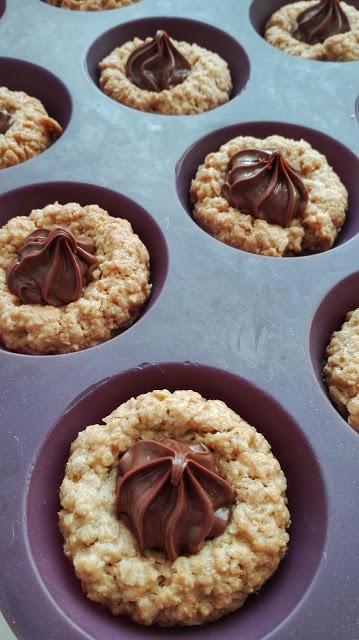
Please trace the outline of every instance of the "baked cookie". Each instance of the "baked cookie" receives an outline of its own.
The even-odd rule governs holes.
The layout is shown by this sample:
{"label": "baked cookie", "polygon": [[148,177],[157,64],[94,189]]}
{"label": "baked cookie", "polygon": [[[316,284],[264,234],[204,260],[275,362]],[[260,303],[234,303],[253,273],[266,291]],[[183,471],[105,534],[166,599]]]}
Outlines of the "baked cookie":
{"label": "baked cookie", "polygon": [[81,206],[76,203],[61,204],[56,203],[31,212],[29,216],[21,216],[11,219],[0,231],[0,342],[9,350],[30,354],[44,354],[65,353],[87,348],[109,339],[115,330],[123,330],[133,323],[150,294],[149,273],[149,256],[147,250],[127,220],[112,217],[105,211],[96,205]]}
{"label": "baked cookie", "polygon": [[[88,426],[73,443],[60,491],[61,509],[59,516],[60,528],[64,538],[64,552],[73,564],[84,591],[89,598],[106,606],[116,615],[127,615],[140,624],[156,624],[164,626],[200,624],[217,619],[241,606],[249,594],[256,592],[276,570],[286,551],[290,519],[286,504],[286,479],[265,438],[219,400],[206,400],[194,391],[174,391],[160,390],[141,395],[122,404],[103,420],[104,424]],[[162,502],[158,496],[147,502],[145,533],[151,513],[161,530],[163,518],[174,531],[187,529],[186,515],[180,517],[177,509],[183,487],[179,477],[188,463],[188,477],[197,469],[197,476],[192,485],[198,485],[200,469],[196,461],[190,463],[180,454],[171,459],[171,451],[153,463],[153,449],[175,447],[179,450],[185,444],[206,458],[209,452],[215,463],[202,462],[209,469],[215,467],[223,484],[231,486],[231,495],[227,492],[225,501],[233,501],[229,521],[226,513],[224,527],[200,543],[197,552],[174,553],[175,559],[169,559],[170,552],[146,549],[121,514],[121,483],[127,481],[124,493],[129,505],[142,493],[133,491],[134,472],[130,465],[143,464],[154,475],[152,484],[165,492]],[[169,474],[175,496],[175,507],[163,486],[163,477],[156,474],[162,464],[161,474]],[[203,486],[212,486],[208,479],[215,474],[207,470],[207,482],[202,475]],[[145,486],[142,466],[138,487],[144,486],[147,492],[149,483]],[[139,443],[146,449],[141,458],[138,449]],[[143,516],[144,508],[142,503],[136,513]],[[168,518],[162,510],[169,507]]]}
{"label": "baked cookie", "polygon": [[93,11],[106,10],[120,8],[128,6],[140,0],[43,0],[53,6],[61,8],[74,10],[85,11]]}
{"label": "baked cookie", "polygon": [[359,431],[359,308],[347,314],[347,318],[340,330],[333,333],[329,344],[326,350],[326,359],[324,367],[324,377],[329,390],[330,397],[342,415],[355,430]]}
{"label": "baked cookie", "polygon": [[345,220],[348,200],[347,191],[323,155],[314,149],[304,140],[294,140],[275,135],[263,139],[247,136],[240,136],[229,141],[217,151],[207,155],[203,164],[199,166],[190,188],[191,201],[193,205],[193,217],[202,228],[219,240],[234,247],[250,252],[270,256],[291,256],[323,251],[331,248]]}
{"label": "baked cookie", "polygon": [[144,41],[138,38],[124,44],[110,53],[100,64],[100,87],[108,96],[121,103],[138,110],[169,115],[184,115],[195,114],[210,110],[229,100],[232,89],[231,75],[226,62],[217,54],[195,44],[173,40],[164,31],[158,31],[153,38],[148,38]]}
{"label": "baked cookie", "polygon": [[60,124],[50,117],[40,101],[20,91],[12,91],[4,87],[0,87],[0,169],[10,167],[25,161],[47,149],[62,132]]}
{"label": "baked cookie", "polygon": [[281,49],[289,54],[315,60],[332,61],[348,61],[359,60],[359,12],[353,5],[337,0],[309,0],[305,0],[285,5],[271,16],[266,25],[264,37],[270,44]]}

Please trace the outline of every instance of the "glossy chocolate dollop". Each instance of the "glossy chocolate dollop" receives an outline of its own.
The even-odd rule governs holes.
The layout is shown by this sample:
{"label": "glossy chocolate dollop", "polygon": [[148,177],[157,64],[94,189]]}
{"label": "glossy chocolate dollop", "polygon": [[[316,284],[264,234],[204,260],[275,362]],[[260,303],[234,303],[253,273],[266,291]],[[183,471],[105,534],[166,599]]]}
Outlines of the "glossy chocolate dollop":
{"label": "glossy chocolate dollop", "polygon": [[7,288],[20,299],[22,303],[41,304],[47,304],[55,306],[65,305],[78,299],[81,295],[84,285],[88,283],[98,262],[94,255],[95,251],[95,244],[92,239],[85,237],[76,237],[65,227],[57,227],[51,230],[40,228],[27,236],[18,251],[18,256],[9,266],[7,272]]}
{"label": "glossy chocolate dollop", "polygon": [[292,35],[297,39],[311,45],[322,43],[331,36],[346,32],[350,30],[350,25],[347,17],[340,5],[340,0],[321,0],[320,2],[301,12],[297,18],[297,22]]}
{"label": "glossy chocolate dollop", "polygon": [[170,89],[177,85],[182,83],[188,76],[191,70],[190,64],[174,45],[166,32],[162,31],[157,31],[153,40],[140,46],[129,57],[126,64],[126,75],[135,85],[142,89],[158,92]]}
{"label": "glossy chocolate dollop", "polygon": [[299,217],[304,213],[308,200],[308,194],[300,176],[286,160],[280,152],[271,149],[265,150],[249,149],[241,151],[233,156],[229,164],[222,189],[222,195],[226,198],[230,205],[257,218],[265,220],[270,223],[279,225],[283,227],[288,227],[292,219]]}
{"label": "glossy chocolate dollop", "polygon": [[11,116],[6,109],[2,108],[0,108],[0,134],[5,134],[12,125],[13,121]]}
{"label": "glossy chocolate dollop", "polygon": [[139,441],[124,454],[119,462],[118,469],[119,475],[117,485],[117,511],[134,533],[142,550],[161,550],[172,561],[185,552],[190,553],[197,553],[205,539],[215,537],[222,533],[226,527],[229,519],[234,498],[234,490],[219,474],[212,453],[202,444],[185,444],[169,438],[162,441],[144,440]]}

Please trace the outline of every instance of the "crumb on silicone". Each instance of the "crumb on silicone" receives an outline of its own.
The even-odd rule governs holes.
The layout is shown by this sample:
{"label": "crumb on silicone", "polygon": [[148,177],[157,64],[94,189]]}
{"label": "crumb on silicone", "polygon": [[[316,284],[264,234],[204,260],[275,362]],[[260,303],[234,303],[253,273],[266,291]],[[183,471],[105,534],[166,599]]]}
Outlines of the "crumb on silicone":
{"label": "crumb on silicone", "polygon": [[62,130],[60,124],[50,117],[42,104],[39,100],[20,91],[12,91],[4,87],[0,87],[0,107],[5,109],[10,115],[12,119],[12,125],[4,134],[0,134],[0,169],[14,166],[40,154],[52,144],[55,137],[61,136]]}
{"label": "crumb on silicone", "polygon": [[[202,228],[219,240],[234,247],[253,253],[276,257],[297,255],[327,250],[331,248],[345,220],[348,201],[348,195],[346,189],[323,155],[314,149],[304,140],[297,141],[274,135],[263,139],[246,136],[240,136],[229,141],[218,150],[207,155],[203,164],[198,167],[195,177],[192,181],[190,192],[193,205],[193,217]],[[250,149],[270,148],[278,150],[300,175],[308,192],[308,204],[302,219],[293,219],[289,227],[285,228],[253,217],[232,207],[221,194],[221,190],[229,161],[239,150]]]}
{"label": "crumb on silicone", "polygon": [[359,432],[359,308],[347,314],[346,320],[340,330],[333,333],[329,344],[326,350],[326,361],[324,367],[324,375],[329,391],[330,396],[340,412],[352,427]]}
{"label": "crumb on silicone", "polygon": [[285,5],[271,16],[266,25],[264,37],[271,44],[289,54],[315,60],[332,61],[350,61],[359,60],[359,11],[351,5],[341,1],[341,7],[347,16],[350,26],[350,32],[341,33],[328,38],[322,43],[311,45],[294,38],[292,31],[297,19],[298,15],[303,11],[318,3],[318,0],[313,0],[309,2],[306,0]]}
{"label": "crumb on silicone", "polygon": [[197,45],[172,39],[175,46],[191,65],[191,72],[185,81],[171,89],[158,92],[140,89],[127,78],[125,70],[127,59],[131,53],[145,42],[149,42],[153,39],[149,37],[145,40],[136,38],[111,52],[100,64],[100,86],[107,95],[119,102],[138,110],[169,115],[185,115],[196,114],[210,110],[228,101],[232,90],[232,82],[230,73],[227,63],[217,54]]}
{"label": "crumb on silicone", "polygon": [[[64,552],[73,564],[84,591],[90,599],[106,606],[116,615],[127,615],[143,625],[194,625],[214,620],[240,607],[249,594],[257,591],[275,571],[287,548],[289,515],[286,505],[286,479],[265,438],[219,400],[204,400],[197,392],[160,390],[147,393],[122,404],[103,420],[104,424],[89,426],[79,434],[72,446],[60,492],[62,509],[59,515],[60,527],[65,541]],[[127,526],[116,515],[114,506],[117,458],[141,438],[163,439],[169,437],[185,442],[202,442],[212,451],[220,474],[236,489],[235,501],[230,521],[224,533],[206,542],[197,554],[181,556],[171,563],[162,553],[147,551],[141,553],[136,539]]]}
{"label": "crumb on silicone", "polygon": [[[93,346],[110,338],[114,330],[122,330],[133,323],[150,294],[149,273],[149,253],[127,220],[113,217],[96,205],[81,206],[76,203],[61,204],[56,203],[31,212],[29,216],[22,216],[11,219],[0,231],[0,342],[10,350],[31,354],[65,353]],[[25,238],[37,228],[51,228],[60,225],[66,226],[76,235],[86,235],[96,242],[96,254],[99,264],[79,299],[61,307],[54,307],[49,305],[22,304],[18,298],[9,292],[6,283],[6,271],[8,266],[16,257],[18,249]]]}

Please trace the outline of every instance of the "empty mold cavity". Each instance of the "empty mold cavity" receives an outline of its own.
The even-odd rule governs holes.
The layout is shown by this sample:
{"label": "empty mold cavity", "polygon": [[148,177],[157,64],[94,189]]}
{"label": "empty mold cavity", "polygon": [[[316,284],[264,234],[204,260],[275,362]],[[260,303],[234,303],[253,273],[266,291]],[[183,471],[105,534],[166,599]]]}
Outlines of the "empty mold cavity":
{"label": "empty mold cavity", "polygon": [[[253,136],[259,138],[264,138],[271,135],[278,135],[298,140],[303,139],[308,142],[316,149],[325,155],[329,164],[341,179],[349,194],[349,205],[344,225],[338,236],[334,246],[341,245],[356,235],[359,231],[359,183],[358,179],[359,169],[359,160],[357,156],[340,142],[329,136],[313,129],[297,125],[278,122],[262,121],[243,123],[223,128],[215,131],[194,142],[183,154],[176,166],[176,181],[177,193],[181,203],[188,214],[192,217],[192,206],[190,200],[190,186],[198,167],[204,160],[208,153],[217,151],[221,145],[238,136]],[[229,247],[233,250],[238,251],[238,249]]]}
{"label": "empty mold cavity", "polygon": [[323,366],[325,359],[325,352],[334,331],[338,331],[342,326],[346,319],[347,313],[356,309],[359,305],[359,272],[356,272],[343,280],[333,287],[323,298],[314,316],[311,327],[310,334],[310,350],[313,367],[319,384],[330,402],[328,390],[323,377]]}
{"label": "empty mold cavity", "polygon": [[119,25],[101,35],[92,45],[88,51],[86,61],[88,72],[97,87],[99,83],[99,64],[112,50],[137,37],[143,39],[154,35],[156,31],[160,29],[168,32],[170,36],[177,40],[183,40],[190,43],[195,43],[220,55],[228,64],[231,73],[233,86],[231,98],[237,96],[245,87],[249,77],[250,67],[249,61],[246,53],[240,44],[232,37],[220,29],[202,22],[183,18],[157,17],[136,20]]}
{"label": "empty mold cavity", "polygon": [[71,117],[72,109],[72,101],[68,90],[61,80],[49,71],[32,63],[19,59],[0,57],[0,85],[14,91],[22,91],[40,100],[50,116],[59,122],[65,131]]}
{"label": "empty mold cavity", "polygon": [[[268,440],[286,475],[288,482],[288,504],[291,515],[290,540],[288,553],[276,573],[258,594],[249,598],[242,609],[208,626],[182,629],[172,628],[170,637],[207,640],[209,634],[213,640],[241,638],[241,640],[258,640],[264,638],[286,619],[297,606],[308,589],[315,575],[321,559],[326,537],[327,521],[326,496],[320,469],[316,457],[303,432],[295,421],[274,399],[246,380],[231,373],[207,366],[186,362],[146,364],[107,379],[75,399],[49,432],[32,467],[27,497],[27,533],[33,560],[47,591],[49,608],[58,606],[68,620],[58,632],[59,637],[67,637],[70,621],[82,629],[83,637],[99,640],[111,640],[115,637],[130,640],[168,638],[168,630],[155,627],[145,628],[132,623],[124,617],[115,617],[85,597],[72,567],[63,554],[61,536],[58,530],[57,515],[59,508],[59,487],[62,481],[71,443],[87,425],[99,422],[119,405],[130,398],[155,389],[193,389],[209,399],[220,399],[260,431]],[[33,605],[25,599],[23,606],[28,609]],[[32,616],[23,611],[23,616]]]}
{"label": "empty mold cavity", "polygon": [[0,226],[4,225],[8,220],[16,215],[29,215],[33,209],[41,208],[57,201],[63,204],[70,202],[77,202],[83,205],[96,204],[107,211],[112,216],[127,219],[146,247],[150,255],[150,262],[152,290],[149,300],[139,317],[140,318],[148,311],[158,298],[166,278],[168,266],[168,252],[166,242],[160,228],[150,214],[134,201],[119,193],[103,187],[86,183],[68,182],[44,182],[20,188],[0,195]]}

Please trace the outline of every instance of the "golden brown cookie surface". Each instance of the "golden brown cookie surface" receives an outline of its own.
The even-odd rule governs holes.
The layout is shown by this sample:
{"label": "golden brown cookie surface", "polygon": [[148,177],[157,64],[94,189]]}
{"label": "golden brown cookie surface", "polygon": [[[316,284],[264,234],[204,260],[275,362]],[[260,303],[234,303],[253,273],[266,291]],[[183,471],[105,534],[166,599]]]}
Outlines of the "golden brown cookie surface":
{"label": "golden brown cookie surface", "polygon": [[94,11],[107,10],[125,7],[139,1],[140,0],[44,0],[49,4],[60,8],[83,11]]}
{"label": "golden brown cookie surface", "polygon": [[[65,541],[65,554],[71,559],[84,591],[90,599],[105,605],[115,614],[128,615],[141,624],[192,625],[214,620],[240,607],[251,592],[257,591],[276,569],[287,548],[289,519],[285,495],[287,481],[265,438],[219,400],[204,400],[197,392],[161,390],[147,393],[122,404],[104,419],[104,424],[88,426],[73,443],[60,493],[61,502],[60,525]],[[115,511],[115,494],[117,459],[140,439],[162,440],[169,437],[184,442],[203,443],[212,451],[220,474],[235,490],[235,500],[230,520],[223,534],[206,542],[197,554],[180,556],[172,563],[160,552],[140,552],[137,540]]]}
{"label": "golden brown cookie surface", "polygon": [[[111,217],[108,213],[96,205],[81,206],[76,203],[61,204],[56,203],[31,212],[29,216],[21,216],[10,220],[0,231],[0,340],[7,349],[32,354],[65,353],[91,347],[110,338],[113,331],[124,329],[133,323],[150,294],[149,273],[149,256],[146,248],[125,219]],[[52,228],[62,225],[78,236],[84,235],[95,241],[98,265],[79,299],[61,307],[46,305],[22,304],[18,298],[9,292],[6,283],[6,270],[17,255],[17,250],[28,235],[38,228]]]}
{"label": "golden brown cookie surface", "polygon": [[107,95],[115,100],[128,106],[142,111],[172,115],[187,115],[199,113],[212,109],[228,101],[232,90],[232,82],[227,63],[217,54],[197,45],[171,39],[175,46],[191,65],[191,72],[184,82],[168,90],[163,90],[159,92],[145,90],[138,87],[126,76],[126,62],[130,55],[145,42],[152,42],[150,37],[144,41],[138,38],[126,43],[113,51],[100,63],[100,86]]}
{"label": "golden brown cookie surface", "polygon": [[[249,252],[271,256],[288,256],[323,251],[331,248],[345,220],[348,198],[347,191],[323,155],[311,147],[310,143],[285,138],[281,136],[274,135],[263,139],[246,136],[240,136],[229,141],[218,150],[207,155],[203,164],[199,166],[191,186],[191,200],[193,204],[193,217],[202,228],[222,242]],[[293,219],[289,227],[285,228],[254,217],[231,206],[221,192],[230,159],[242,149],[274,149],[280,152],[300,176],[308,192],[308,203],[302,219]]]}
{"label": "golden brown cookie surface", "polygon": [[4,87],[0,87],[0,109],[4,110],[11,117],[10,126],[4,133],[0,133],[0,169],[10,167],[23,162],[41,153],[51,145],[56,137],[61,136],[62,130],[60,124],[50,117],[40,101],[21,91],[12,91]]}
{"label": "golden brown cookie surface", "polygon": [[324,368],[324,375],[329,391],[332,400],[344,417],[355,430],[359,431],[359,308],[347,314],[346,320],[340,330],[333,333],[331,340],[326,350],[326,360]]}
{"label": "golden brown cookie surface", "polygon": [[323,43],[313,44],[308,44],[295,38],[292,33],[296,20],[300,13],[314,5],[318,4],[318,0],[302,0],[284,6],[272,15],[266,25],[264,37],[271,44],[289,54],[309,59],[329,61],[351,61],[359,59],[359,11],[349,4],[341,1],[341,7],[348,19],[350,26],[350,31],[345,33],[340,33],[327,38]]}

